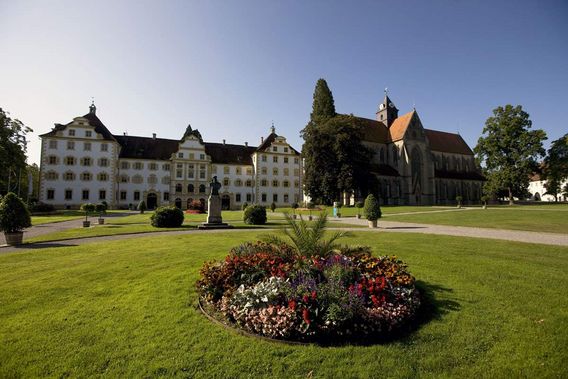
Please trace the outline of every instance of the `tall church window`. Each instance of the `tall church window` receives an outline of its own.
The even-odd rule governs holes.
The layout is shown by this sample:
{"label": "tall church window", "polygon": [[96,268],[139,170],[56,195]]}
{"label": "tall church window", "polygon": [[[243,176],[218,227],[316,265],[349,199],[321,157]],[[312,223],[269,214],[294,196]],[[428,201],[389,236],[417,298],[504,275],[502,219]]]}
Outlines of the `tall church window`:
{"label": "tall church window", "polygon": [[188,193],[194,193],[194,185],[192,184],[188,184]]}
{"label": "tall church window", "polygon": [[182,191],[182,184],[178,183],[177,183],[175,187],[175,192],[177,193],[181,193]]}

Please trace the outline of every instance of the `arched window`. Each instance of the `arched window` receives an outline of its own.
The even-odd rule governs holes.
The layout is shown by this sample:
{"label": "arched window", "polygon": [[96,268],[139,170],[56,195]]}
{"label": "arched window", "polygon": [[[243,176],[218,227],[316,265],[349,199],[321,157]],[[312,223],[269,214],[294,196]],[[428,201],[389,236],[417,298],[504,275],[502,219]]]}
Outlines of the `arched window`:
{"label": "arched window", "polygon": [[206,191],[206,186],[203,184],[202,183],[199,187],[199,193],[205,193]]}
{"label": "arched window", "polygon": [[194,185],[192,184],[188,184],[188,193],[194,193]]}
{"label": "arched window", "polygon": [[97,180],[100,181],[107,181],[108,179],[108,174],[106,172],[102,172],[97,175]]}
{"label": "arched window", "polygon": [[[181,193],[182,191],[182,185],[181,183],[177,183],[175,187],[175,192],[177,193]],[[177,199],[176,200],[177,202]]]}
{"label": "arched window", "polygon": [[415,147],[412,151],[411,158],[412,180],[412,193],[419,195],[422,193],[422,158],[421,153],[419,149]]}
{"label": "arched window", "polygon": [[64,180],[69,181],[75,180],[75,174],[72,172],[69,171],[64,174]]}
{"label": "arched window", "polygon": [[236,179],[234,183],[234,185],[238,187],[242,186],[242,180],[240,179]]}
{"label": "arched window", "polygon": [[46,180],[56,180],[58,179],[58,175],[57,172],[53,171],[48,171],[46,174]]}
{"label": "arched window", "polygon": [[81,180],[84,181],[89,181],[93,178],[92,177],[91,173],[87,172],[83,172],[81,175]]}
{"label": "arched window", "polygon": [[223,180],[223,186],[229,186],[230,182],[229,178],[225,177]]}

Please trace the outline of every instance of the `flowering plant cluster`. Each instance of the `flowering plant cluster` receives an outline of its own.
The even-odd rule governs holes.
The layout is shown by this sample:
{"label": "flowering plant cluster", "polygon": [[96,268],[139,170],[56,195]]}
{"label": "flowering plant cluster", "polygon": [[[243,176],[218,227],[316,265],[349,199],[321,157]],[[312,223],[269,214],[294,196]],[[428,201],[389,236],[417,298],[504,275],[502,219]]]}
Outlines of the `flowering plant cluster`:
{"label": "flowering plant cluster", "polygon": [[415,279],[407,270],[407,266],[395,256],[373,256],[369,247],[337,247],[323,255],[307,256],[284,242],[280,245],[258,242],[245,244],[232,249],[223,262],[207,262],[202,269],[197,285],[202,301],[226,322],[252,333],[272,338],[291,340],[308,341],[354,337],[385,336],[396,330],[413,318],[420,305],[420,297],[415,285]]}

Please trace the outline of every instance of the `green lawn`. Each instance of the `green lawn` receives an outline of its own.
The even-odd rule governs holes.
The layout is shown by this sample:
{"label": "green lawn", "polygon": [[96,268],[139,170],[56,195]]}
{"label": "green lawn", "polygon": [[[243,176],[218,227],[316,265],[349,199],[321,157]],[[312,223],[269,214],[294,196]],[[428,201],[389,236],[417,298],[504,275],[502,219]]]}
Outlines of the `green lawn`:
{"label": "green lawn", "polygon": [[392,215],[392,217],[388,217],[388,221],[414,222],[419,223],[474,227],[519,230],[556,233],[568,233],[568,213],[560,209],[552,209],[546,210],[533,208],[533,206],[517,207],[508,209],[490,207],[486,210],[479,208],[450,212],[429,213],[406,215]]}
{"label": "green lawn", "polygon": [[[49,223],[53,223],[74,220],[83,218],[86,216],[83,212],[76,210],[66,210],[64,211],[58,211],[52,214],[42,215],[34,215],[31,217],[32,225],[39,225]],[[121,213],[125,211],[116,210],[106,211],[112,213]]]}
{"label": "green lawn", "polygon": [[[428,212],[452,209],[456,207],[448,207],[438,206],[434,207],[430,206],[382,206],[381,209],[384,215],[392,214],[416,212]],[[339,209],[343,217],[355,217],[359,211],[362,215],[363,210],[355,207],[343,207]],[[329,215],[333,215],[333,207],[328,207],[322,206],[321,210],[317,209],[311,211],[312,215],[316,215],[323,210]],[[282,212],[293,213],[293,208],[277,208],[274,212]],[[306,209],[299,209],[294,212],[303,215],[307,215],[311,212]]]}
{"label": "green lawn", "polygon": [[414,234],[356,233],[344,242],[369,244],[382,254],[396,254],[406,261],[429,297],[427,319],[414,332],[396,341],[377,345],[328,347],[283,345],[242,336],[211,323],[196,310],[195,281],[203,261],[223,258],[230,247],[243,241],[258,239],[259,231],[227,234],[203,234],[149,237],[71,247],[0,254],[0,377],[66,376],[152,377],[157,376],[210,377],[335,377],[568,377],[568,296],[568,248],[497,241]]}

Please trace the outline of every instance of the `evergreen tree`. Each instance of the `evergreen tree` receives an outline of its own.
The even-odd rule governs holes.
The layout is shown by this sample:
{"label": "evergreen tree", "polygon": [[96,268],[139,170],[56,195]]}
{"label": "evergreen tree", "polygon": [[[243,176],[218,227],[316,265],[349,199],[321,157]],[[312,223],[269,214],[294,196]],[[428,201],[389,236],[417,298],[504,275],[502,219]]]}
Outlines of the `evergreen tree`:
{"label": "evergreen tree", "polygon": [[333,96],[331,91],[328,86],[327,82],[322,77],[317,81],[313,97],[313,103],[311,117],[310,117],[312,121],[323,119],[327,119],[335,116],[336,114]]}
{"label": "evergreen tree", "polygon": [[478,160],[484,168],[484,174],[489,179],[484,188],[486,194],[494,196],[501,190],[505,190],[509,199],[509,203],[513,205],[513,196],[522,197],[526,194],[530,175],[537,168],[537,159],[545,153],[542,143],[546,138],[546,133],[542,130],[531,130],[532,124],[528,113],[524,112],[521,106],[506,105],[505,107],[499,107],[493,110],[493,116],[488,118],[483,129],[483,135],[479,138],[478,143],[474,150]]}
{"label": "evergreen tree", "polygon": [[305,190],[313,200],[325,204],[329,204],[340,199],[341,193],[359,190],[366,193],[368,185],[368,175],[371,152],[361,144],[362,128],[357,118],[352,115],[336,115],[332,94],[324,79],[319,79],[314,92],[314,99],[310,122],[301,132],[305,142],[302,149],[302,155],[304,159],[304,182]]}
{"label": "evergreen tree", "polygon": [[561,183],[568,178],[568,133],[557,140],[553,141],[544,162],[543,177],[546,181],[545,186],[547,190],[547,194],[554,196],[556,201],[558,201],[558,194],[562,192]]}

